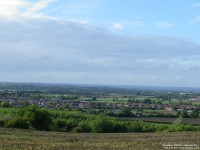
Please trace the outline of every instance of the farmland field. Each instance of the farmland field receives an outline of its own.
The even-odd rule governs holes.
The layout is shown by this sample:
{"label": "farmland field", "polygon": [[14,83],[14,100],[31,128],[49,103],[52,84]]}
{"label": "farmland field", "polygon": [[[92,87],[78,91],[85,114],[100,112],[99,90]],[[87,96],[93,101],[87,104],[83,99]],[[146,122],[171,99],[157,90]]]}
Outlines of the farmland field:
{"label": "farmland field", "polygon": [[[136,120],[136,121],[138,120],[150,122],[154,122],[165,123],[172,123],[178,118],[173,118],[167,117],[163,118],[165,117],[127,117],[125,118],[126,117],[120,119],[131,120]],[[187,124],[200,125],[200,118],[183,118],[183,119]]]}
{"label": "farmland field", "polygon": [[163,146],[176,144],[181,145],[188,145],[193,146],[188,148],[199,149],[198,146],[200,143],[200,132],[184,132],[178,133],[180,132],[172,133],[167,132],[159,133],[113,133],[109,134],[107,133],[103,134],[99,134],[93,133],[92,134],[84,133],[79,134],[75,133],[53,132],[38,131],[32,130],[24,130],[14,129],[0,128],[0,149],[4,150],[23,149],[33,149],[35,150],[40,149],[47,150],[45,149],[52,150],[63,150],[67,149],[74,150],[110,150],[127,150],[125,149],[132,150],[160,150],[165,148]]}

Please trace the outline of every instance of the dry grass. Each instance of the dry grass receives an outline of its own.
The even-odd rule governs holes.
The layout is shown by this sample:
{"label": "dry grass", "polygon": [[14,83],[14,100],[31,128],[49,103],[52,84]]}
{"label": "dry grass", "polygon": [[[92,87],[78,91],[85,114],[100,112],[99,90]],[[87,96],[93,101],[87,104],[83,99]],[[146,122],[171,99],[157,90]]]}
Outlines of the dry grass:
{"label": "dry grass", "polygon": [[166,132],[162,133],[124,133],[118,134],[120,133],[106,134],[89,134],[85,133],[77,134],[73,133],[53,132],[36,131],[30,130],[8,129],[4,128],[0,128],[0,150],[13,150],[17,149],[22,150],[53,150],[159,150],[164,149],[162,144],[200,144],[200,132],[193,132],[171,133]]}

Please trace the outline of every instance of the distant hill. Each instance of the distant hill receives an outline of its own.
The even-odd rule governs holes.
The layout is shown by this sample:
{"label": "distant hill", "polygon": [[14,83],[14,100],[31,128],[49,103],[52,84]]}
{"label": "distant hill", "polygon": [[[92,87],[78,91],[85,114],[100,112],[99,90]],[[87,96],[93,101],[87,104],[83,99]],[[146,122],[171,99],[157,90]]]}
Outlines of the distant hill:
{"label": "distant hill", "polygon": [[35,91],[40,90],[47,91],[66,92],[89,92],[87,91],[93,92],[91,91],[96,92],[117,93],[128,93],[138,91],[151,91],[170,92],[187,92],[200,92],[200,88],[186,87],[172,87],[152,86],[140,86],[120,85],[110,85],[90,84],[65,84],[57,83],[59,84],[53,83],[30,83],[4,82],[0,82],[0,90],[16,90],[29,91],[33,90]]}

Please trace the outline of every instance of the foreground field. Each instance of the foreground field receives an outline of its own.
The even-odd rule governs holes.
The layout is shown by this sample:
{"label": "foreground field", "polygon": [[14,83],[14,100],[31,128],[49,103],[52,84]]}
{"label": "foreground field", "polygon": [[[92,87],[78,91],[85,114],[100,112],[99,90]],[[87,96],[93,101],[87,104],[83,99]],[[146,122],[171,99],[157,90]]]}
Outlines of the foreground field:
{"label": "foreground field", "polygon": [[195,144],[195,146],[189,148],[197,149],[200,142],[200,132],[196,132],[168,133],[167,132],[161,133],[127,133],[119,134],[121,133],[105,134],[91,134],[83,133],[79,134],[59,132],[48,132],[42,131],[24,130],[14,129],[0,128],[0,150],[27,149],[31,149],[38,150],[36,149],[45,150],[104,150],[159,150],[164,149],[163,145],[172,145],[177,144],[186,145],[190,145],[190,146]]}

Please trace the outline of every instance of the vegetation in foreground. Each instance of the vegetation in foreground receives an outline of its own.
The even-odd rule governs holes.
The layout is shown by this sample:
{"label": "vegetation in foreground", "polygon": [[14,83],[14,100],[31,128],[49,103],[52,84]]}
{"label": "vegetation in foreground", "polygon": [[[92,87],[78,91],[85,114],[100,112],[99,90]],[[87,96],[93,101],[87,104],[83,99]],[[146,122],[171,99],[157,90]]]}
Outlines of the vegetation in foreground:
{"label": "vegetation in foreground", "polygon": [[4,127],[13,128],[29,129],[42,130],[58,131],[69,132],[73,132],[96,133],[113,133],[136,132],[157,132],[166,131],[170,132],[191,131],[200,131],[200,126],[191,125],[187,125],[182,118],[178,118],[173,124],[169,124],[153,123],[139,121],[121,120],[114,117],[107,116],[104,114],[97,115],[84,113],[79,111],[66,111],[54,110],[42,109],[35,105],[27,107],[21,108],[0,109],[0,126]]}
{"label": "vegetation in foreground", "polygon": [[[176,144],[189,145],[199,145],[200,137],[200,132],[181,132],[171,133],[167,132],[153,133],[105,133],[103,134],[99,133],[95,133],[91,134],[85,133],[78,134],[61,132],[52,132],[29,130],[1,128],[0,129],[0,150],[27,149],[41,150],[39,149],[47,150],[63,150],[67,149],[74,150],[90,150],[94,149],[99,150],[142,150],[160,150],[164,149],[163,145],[172,145]],[[198,146],[194,148],[199,149]]]}

